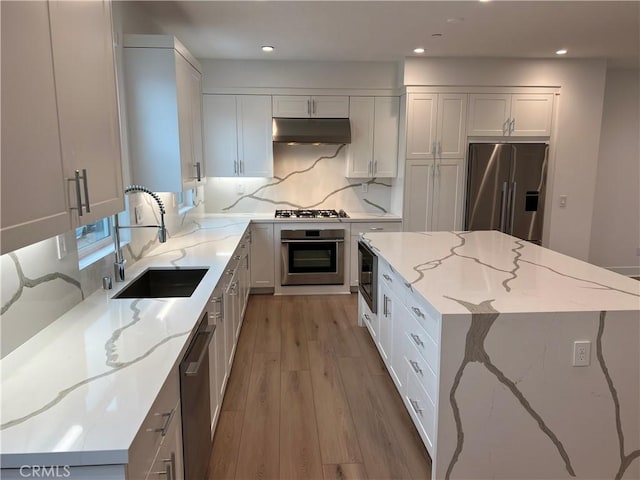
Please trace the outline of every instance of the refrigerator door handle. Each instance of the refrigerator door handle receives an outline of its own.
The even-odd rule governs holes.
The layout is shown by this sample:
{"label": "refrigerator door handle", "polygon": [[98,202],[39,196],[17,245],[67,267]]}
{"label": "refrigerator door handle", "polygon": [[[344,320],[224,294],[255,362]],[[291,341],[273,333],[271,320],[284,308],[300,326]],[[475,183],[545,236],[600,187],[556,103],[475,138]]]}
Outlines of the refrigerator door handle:
{"label": "refrigerator door handle", "polygon": [[500,231],[506,233],[506,225],[507,203],[508,187],[508,183],[505,181],[502,186],[501,193],[500,216]]}
{"label": "refrigerator door handle", "polygon": [[510,215],[509,234],[513,234],[514,223],[515,219],[516,193],[517,183],[513,181],[511,189],[509,205]]}

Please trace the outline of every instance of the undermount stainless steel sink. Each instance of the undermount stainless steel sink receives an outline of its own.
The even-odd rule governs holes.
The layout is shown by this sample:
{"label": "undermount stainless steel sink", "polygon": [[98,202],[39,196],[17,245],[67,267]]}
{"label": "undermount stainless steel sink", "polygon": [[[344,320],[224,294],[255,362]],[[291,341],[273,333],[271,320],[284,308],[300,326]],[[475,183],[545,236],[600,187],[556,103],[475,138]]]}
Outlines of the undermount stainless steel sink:
{"label": "undermount stainless steel sink", "polygon": [[113,298],[118,299],[145,298],[190,297],[193,293],[208,270],[208,268],[187,268],[179,267],[164,268],[149,268]]}

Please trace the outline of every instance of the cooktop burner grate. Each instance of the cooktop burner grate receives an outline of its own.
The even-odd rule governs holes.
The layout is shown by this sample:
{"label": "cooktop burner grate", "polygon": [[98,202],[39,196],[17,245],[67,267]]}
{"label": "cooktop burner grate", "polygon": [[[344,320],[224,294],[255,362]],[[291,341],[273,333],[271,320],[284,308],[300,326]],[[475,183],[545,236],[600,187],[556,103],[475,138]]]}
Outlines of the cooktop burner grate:
{"label": "cooktop burner grate", "polygon": [[344,210],[337,211],[333,209],[322,209],[318,210],[310,209],[299,209],[295,210],[276,210],[275,214],[275,218],[348,218],[348,216]]}

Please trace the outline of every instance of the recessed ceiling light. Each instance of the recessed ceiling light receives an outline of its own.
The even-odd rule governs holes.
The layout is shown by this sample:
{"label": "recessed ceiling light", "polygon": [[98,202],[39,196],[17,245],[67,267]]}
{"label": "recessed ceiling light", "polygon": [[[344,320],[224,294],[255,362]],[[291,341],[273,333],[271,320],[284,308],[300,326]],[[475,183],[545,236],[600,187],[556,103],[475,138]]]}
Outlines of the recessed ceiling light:
{"label": "recessed ceiling light", "polygon": [[453,18],[448,18],[446,21],[447,23],[454,24],[460,23],[464,21],[464,18],[462,17],[451,17]]}
{"label": "recessed ceiling light", "polygon": [[425,52],[425,49],[421,47],[418,47],[413,50],[414,53],[421,54]]}
{"label": "recessed ceiling light", "polygon": [[272,52],[274,51],[274,47],[273,46],[265,45],[261,47],[261,50],[264,52]]}
{"label": "recessed ceiling light", "polygon": [[554,52],[558,55],[564,55],[568,53],[568,50],[566,49],[561,49]]}

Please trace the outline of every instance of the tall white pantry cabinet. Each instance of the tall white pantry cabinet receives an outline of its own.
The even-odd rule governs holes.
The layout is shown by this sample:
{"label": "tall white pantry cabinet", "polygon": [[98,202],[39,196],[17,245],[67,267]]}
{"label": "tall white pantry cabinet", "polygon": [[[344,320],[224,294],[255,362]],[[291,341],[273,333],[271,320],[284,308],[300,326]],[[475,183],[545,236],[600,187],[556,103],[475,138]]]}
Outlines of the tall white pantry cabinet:
{"label": "tall white pantry cabinet", "polygon": [[1,216],[2,254],[70,230],[81,225],[91,223],[124,209],[118,112],[110,1],[98,2],[1,2],[2,44],[12,46],[2,51],[2,117]]}
{"label": "tall white pantry cabinet", "polygon": [[462,229],[464,189],[464,162],[466,143],[465,127],[466,123],[467,94],[449,93],[408,93],[406,99],[407,104],[406,131],[406,151],[404,211],[404,230],[409,231],[433,231]]}

